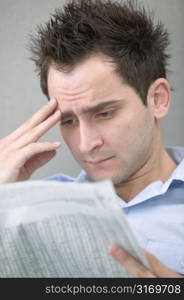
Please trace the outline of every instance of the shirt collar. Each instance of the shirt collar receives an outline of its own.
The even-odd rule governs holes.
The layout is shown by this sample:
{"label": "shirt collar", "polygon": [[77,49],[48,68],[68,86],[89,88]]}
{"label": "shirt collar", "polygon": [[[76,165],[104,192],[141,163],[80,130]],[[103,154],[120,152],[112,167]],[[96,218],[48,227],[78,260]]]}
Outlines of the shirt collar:
{"label": "shirt collar", "polygon": [[158,181],[156,181],[152,183],[146,187],[128,203],[124,201],[124,200],[120,198],[120,203],[121,207],[129,207],[147,200],[153,197],[161,195],[168,191],[169,188],[174,181],[183,181],[184,183],[184,147],[166,147],[166,150],[173,160],[176,162],[177,166],[171,175],[166,182]]}

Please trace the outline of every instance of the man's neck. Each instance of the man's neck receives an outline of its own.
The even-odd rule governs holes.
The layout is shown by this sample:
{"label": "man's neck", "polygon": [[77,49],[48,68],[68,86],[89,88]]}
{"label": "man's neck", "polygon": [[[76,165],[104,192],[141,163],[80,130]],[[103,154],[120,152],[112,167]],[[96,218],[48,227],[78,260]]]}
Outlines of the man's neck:
{"label": "man's neck", "polygon": [[122,198],[124,201],[129,202],[145,188],[150,184],[156,181],[160,181],[165,182],[170,176],[173,172],[176,167],[176,164],[163,147],[157,152],[157,157],[152,160],[151,164],[147,167],[145,167],[145,171],[143,171],[141,175],[141,173],[131,177],[128,181],[115,185],[115,189],[118,196]]}

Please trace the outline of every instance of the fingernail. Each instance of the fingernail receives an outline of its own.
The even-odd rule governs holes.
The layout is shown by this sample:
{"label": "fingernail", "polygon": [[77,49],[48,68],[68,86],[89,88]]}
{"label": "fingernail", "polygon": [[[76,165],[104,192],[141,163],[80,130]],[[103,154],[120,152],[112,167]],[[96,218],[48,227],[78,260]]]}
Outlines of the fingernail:
{"label": "fingernail", "polygon": [[54,142],[54,146],[57,147],[58,147],[62,144],[59,142]]}
{"label": "fingernail", "polygon": [[48,104],[49,106],[54,104],[56,100],[54,99],[56,98],[53,98],[49,100]]}
{"label": "fingernail", "polygon": [[61,112],[62,111],[58,110],[52,115],[55,117],[61,116]]}
{"label": "fingernail", "polygon": [[111,245],[110,245],[108,249],[110,254],[116,255],[120,253],[122,250],[122,249],[119,245],[115,244]]}

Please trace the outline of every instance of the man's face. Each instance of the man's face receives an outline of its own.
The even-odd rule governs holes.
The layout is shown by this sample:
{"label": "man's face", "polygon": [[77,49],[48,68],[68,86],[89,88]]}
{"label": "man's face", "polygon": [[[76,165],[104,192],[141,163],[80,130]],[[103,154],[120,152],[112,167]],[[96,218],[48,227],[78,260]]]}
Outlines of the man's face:
{"label": "man's face", "polygon": [[67,73],[56,70],[54,67],[50,67],[48,75],[48,89],[50,98],[55,97],[58,102],[58,106],[62,113],[61,130],[64,139],[77,161],[93,180],[111,179],[116,184],[126,181],[133,177],[139,176],[145,165],[150,158],[152,153],[155,139],[155,126],[153,113],[150,107],[145,107],[136,93],[133,88],[122,82],[122,80],[114,71],[114,65],[103,56],[96,56],[89,59],[75,67],[73,71]]}

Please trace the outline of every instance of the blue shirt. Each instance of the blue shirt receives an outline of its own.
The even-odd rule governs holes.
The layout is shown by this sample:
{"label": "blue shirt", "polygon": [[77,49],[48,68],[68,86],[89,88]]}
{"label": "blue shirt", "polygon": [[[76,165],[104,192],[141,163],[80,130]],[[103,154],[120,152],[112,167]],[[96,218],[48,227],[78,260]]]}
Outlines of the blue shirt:
{"label": "blue shirt", "polygon": [[[171,147],[166,149],[171,157],[173,158],[177,165],[175,170],[166,182],[158,181],[152,183],[146,187],[128,203],[117,196],[119,198],[120,204],[126,215],[130,225],[141,247],[145,249],[154,255],[170,268],[179,273],[184,275],[184,148],[180,147]],[[79,175],[75,178],[62,174],[55,175],[51,177],[47,178],[47,180],[51,180],[71,182],[87,182],[91,181],[88,175],[82,170]]]}

